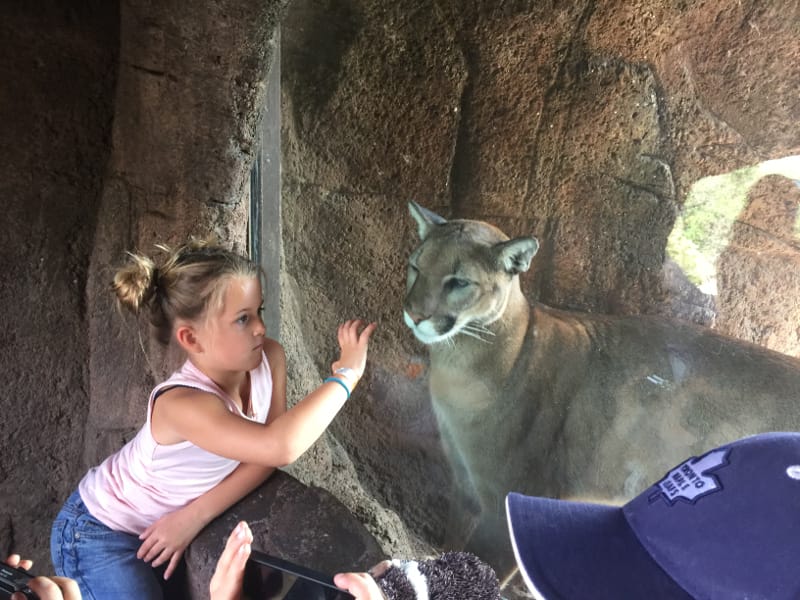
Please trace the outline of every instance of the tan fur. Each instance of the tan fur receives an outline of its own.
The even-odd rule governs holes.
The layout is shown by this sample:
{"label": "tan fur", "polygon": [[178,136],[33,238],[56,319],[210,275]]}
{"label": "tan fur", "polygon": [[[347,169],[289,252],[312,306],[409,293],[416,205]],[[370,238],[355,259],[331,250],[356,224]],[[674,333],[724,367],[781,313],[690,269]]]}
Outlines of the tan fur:
{"label": "tan fur", "polygon": [[[430,348],[430,395],[449,456],[469,479],[480,506],[480,520],[467,548],[500,567],[508,566],[511,557],[504,515],[504,496],[510,491],[560,498],[588,497],[618,503],[638,494],[683,459],[746,435],[770,430],[800,430],[800,361],[687,323],[655,317],[615,317],[560,311],[541,305],[530,306],[519,288],[518,273],[527,269],[538,245],[532,237],[511,240],[491,225],[477,221],[445,220],[412,203],[422,242],[410,259],[408,288],[404,305],[406,322]],[[451,333],[467,322],[480,340],[462,330],[444,341],[431,341],[434,332],[441,332],[456,318]],[[505,307],[497,319],[485,325],[487,311],[494,319],[497,306]]]}

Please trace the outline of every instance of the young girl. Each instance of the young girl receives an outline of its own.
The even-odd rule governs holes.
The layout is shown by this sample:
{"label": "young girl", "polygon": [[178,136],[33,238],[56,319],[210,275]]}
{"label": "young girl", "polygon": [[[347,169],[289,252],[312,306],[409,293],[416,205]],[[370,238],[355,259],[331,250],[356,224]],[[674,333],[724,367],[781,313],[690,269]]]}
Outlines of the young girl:
{"label": "young girl", "polygon": [[284,352],[279,343],[265,336],[259,268],[249,260],[217,246],[192,241],[174,250],[161,247],[169,256],[158,267],[147,257],[136,255],[116,275],[113,284],[119,303],[136,313],[147,308],[156,338],[164,345],[175,339],[188,357],[182,368],[151,392],[145,424],[134,439],[85,475],[58,515],[51,532],[51,556],[57,573],[76,580],[85,599],[159,599],[163,595],[154,567],[167,563],[165,578],[171,574],[189,543],[206,524],[264,481],[276,468],[293,462],[318,439],[342,407],[364,371],[368,341],[376,326],[351,319],[338,327],[340,357],[333,365],[334,374],[290,410],[285,410],[286,369]]}

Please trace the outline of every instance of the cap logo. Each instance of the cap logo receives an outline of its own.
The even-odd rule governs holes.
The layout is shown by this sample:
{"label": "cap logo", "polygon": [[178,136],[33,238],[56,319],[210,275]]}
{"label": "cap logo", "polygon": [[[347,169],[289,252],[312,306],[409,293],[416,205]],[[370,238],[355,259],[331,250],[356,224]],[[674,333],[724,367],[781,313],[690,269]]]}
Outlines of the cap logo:
{"label": "cap logo", "polygon": [[715,449],[699,458],[692,458],[672,469],[656,486],[657,490],[648,498],[651,502],[655,501],[659,496],[664,498],[668,504],[673,505],[679,500],[693,504],[702,497],[721,490],[722,486],[717,477],[708,473],[728,464],[728,455],[731,449]]}

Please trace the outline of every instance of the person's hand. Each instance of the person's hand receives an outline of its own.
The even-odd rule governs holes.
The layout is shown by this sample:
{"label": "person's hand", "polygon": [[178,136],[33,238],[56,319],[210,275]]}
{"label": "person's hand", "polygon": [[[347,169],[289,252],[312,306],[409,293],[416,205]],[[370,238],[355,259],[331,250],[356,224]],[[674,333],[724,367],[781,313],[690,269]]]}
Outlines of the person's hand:
{"label": "person's hand", "polygon": [[370,574],[349,572],[334,575],[334,582],[337,587],[348,592],[355,597],[356,600],[385,600],[385,597],[375,581]]}
{"label": "person's hand", "polygon": [[347,320],[339,326],[337,333],[340,350],[340,358],[332,364],[332,371],[344,367],[352,369],[355,373],[356,381],[350,383],[354,386],[363,374],[366,364],[367,351],[369,338],[378,325],[374,322],[363,327],[363,320]]}
{"label": "person's hand", "polygon": [[251,551],[251,545],[253,538],[252,533],[247,523],[242,520],[233,530],[227,541],[210,582],[210,600],[239,600],[241,596],[244,571],[246,563]]}
{"label": "person's hand", "polygon": [[[50,577],[38,576],[29,581],[28,585],[33,592],[38,596],[40,600],[81,600],[82,598],[77,582],[69,578],[54,576]],[[32,560],[21,559],[19,555],[13,554],[6,559],[6,564],[12,567],[16,567],[28,570],[32,567]],[[16,592],[10,596],[11,600],[26,600],[26,597],[20,592]]]}
{"label": "person's hand", "polygon": [[137,553],[137,558],[141,559],[155,567],[169,561],[164,573],[164,578],[168,579],[174,571],[187,547],[203,527],[202,522],[196,518],[191,509],[191,504],[183,508],[172,512],[162,517],[148,527],[138,538],[143,541]]}

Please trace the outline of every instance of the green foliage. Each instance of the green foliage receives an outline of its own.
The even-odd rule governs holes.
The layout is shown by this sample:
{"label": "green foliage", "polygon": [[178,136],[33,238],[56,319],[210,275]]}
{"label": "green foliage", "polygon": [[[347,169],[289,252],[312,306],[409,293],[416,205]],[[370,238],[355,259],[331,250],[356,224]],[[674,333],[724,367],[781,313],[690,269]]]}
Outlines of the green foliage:
{"label": "green foliage", "polygon": [[728,243],[734,221],[745,207],[749,190],[764,174],[760,166],[756,165],[721,175],[708,177],[698,180],[690,190],[681,215],[676,222],[667,244],[667,252],[681,267],[690,281],[708,293],[716,293],[715,276],[717,258]]}

